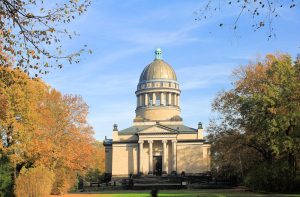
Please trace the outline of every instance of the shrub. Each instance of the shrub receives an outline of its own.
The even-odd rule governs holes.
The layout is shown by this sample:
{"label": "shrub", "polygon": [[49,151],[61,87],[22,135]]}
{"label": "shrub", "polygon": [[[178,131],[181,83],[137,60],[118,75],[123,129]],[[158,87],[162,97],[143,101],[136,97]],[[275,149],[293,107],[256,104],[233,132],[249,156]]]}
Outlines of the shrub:
{"label": "shrub", "polygon": [[54,179],[54,173],[46,168],[42,166],[38,166],[40,167],[30,168],[29,169],[23,168],[21,171],[17,179],[16,180],[15,195],[18,197],[23,197],[27,196],[32,197],[43,197],[48,196],[51,192],[52,187]]}
{"label": "shrub", "polygon": [[284,162],[280,161],[275,163],[270,164],[262,163],[259,165],[255,166],[247,175],[244,181],[245,181],[245,185],[249,187],[254,190],[267,191],[289,191],[293,189],[294,185],[294,181],[293,180],[294,178],[288,166],[287,162]]}
{"label": "shrub", "polygon": [[84,177],[85,180],[89,182],[100,182],[103,177],[99,169],[90,169],[86,174]]}
{"label": "shrub", "polygon": [[75,185],[77,181],[77,177],[76,172],[73,171],[75,170],[70,170],[63,168],[57,168],[59,169],[55,169],[55,179],[51,193],[57,195],[61,195],[66,193]]}

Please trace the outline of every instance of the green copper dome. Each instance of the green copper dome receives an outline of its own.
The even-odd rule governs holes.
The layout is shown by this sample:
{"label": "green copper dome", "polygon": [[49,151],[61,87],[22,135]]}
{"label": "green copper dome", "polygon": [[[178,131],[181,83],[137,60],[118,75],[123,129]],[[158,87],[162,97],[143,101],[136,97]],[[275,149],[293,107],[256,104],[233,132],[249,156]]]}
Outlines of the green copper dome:
{"label": "green copper dome", "polygon": [[141,82],[153,80],[161,80],[159,79],[168,80],[177,81],[177,78],[175,72],[171,66],[169,64],[162,60],[162,58],[161,49],[158,48],[155,52],[155,57],[154,61],[145,67],[141,74],[140,79],[139,81]]}

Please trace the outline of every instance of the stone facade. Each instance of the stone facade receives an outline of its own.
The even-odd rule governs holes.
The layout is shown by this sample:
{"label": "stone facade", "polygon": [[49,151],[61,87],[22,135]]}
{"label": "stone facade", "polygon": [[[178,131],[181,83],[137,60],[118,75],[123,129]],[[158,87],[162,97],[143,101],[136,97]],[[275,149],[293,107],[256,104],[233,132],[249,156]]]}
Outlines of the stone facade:
{"label": "stone facade", "polygon": [[181,93],[175,72],[171,66],[162,60],[161,55],[161,49],[155,51],[156,56],[155,60],[146,67],[141,74],[139,83],[137,87],[136,95],[137,101],[136,116],[132,127],[119,131],[116,124],[114,126],[112,139],[105,139],[104,143],[106,150],[106,173],[111,173],[113,177],[126,177],[131,174],[158,175],[164,175],[185,172],[185,174],[195,174],[210,171],[210,144],[203,139],[203,131],[201,122],[198,125],[198,130],[184,125],[180,116],[180,93]]}

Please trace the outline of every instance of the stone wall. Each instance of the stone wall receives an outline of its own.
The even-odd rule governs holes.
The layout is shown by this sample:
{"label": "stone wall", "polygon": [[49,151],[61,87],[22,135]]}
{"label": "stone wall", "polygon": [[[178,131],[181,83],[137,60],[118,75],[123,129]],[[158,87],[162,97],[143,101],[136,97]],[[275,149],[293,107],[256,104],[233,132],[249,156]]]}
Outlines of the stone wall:
{"label": "stone wall", "polygon": [[210,145],[195,143],[178,143],[177,146],[177,172],[180,173],[183,171],[187,174],[198,173],[208,171],[210,171]]}
{"label": "stone wall", "polygon": [[130,143],[126,144],[113,144],[113,149],[112,168],[112,175],[115,176],[127,176],[131,173],[136,174],[138,173],[137,158],[138,160],[138,144],[133,143]]}
{"label": "stone wall", "polygon": [[178,107],[172,106],[164,106],[160,107],[156,107],[138,108],[136,111],[136,113],[137,117],[141,117],[150,120],[170,120],[172,117],[181,115],[180,114],[180,110]]}

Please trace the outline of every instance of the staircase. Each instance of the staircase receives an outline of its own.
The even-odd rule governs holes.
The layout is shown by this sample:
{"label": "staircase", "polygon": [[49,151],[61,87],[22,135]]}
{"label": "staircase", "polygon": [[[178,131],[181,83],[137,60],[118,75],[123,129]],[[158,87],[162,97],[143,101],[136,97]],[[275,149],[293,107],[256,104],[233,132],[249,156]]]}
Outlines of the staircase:
{"label": "staircase", "polygon": [[132,189],[137,189],[135,190],[142,189],[140,190],[149,189],[176,189],[185,188],[185,185],[182,184],[182,180],[183,181],[181,177],[171,176],[145,176],[141,177],[135,177],[132,179],[133,183]]}

